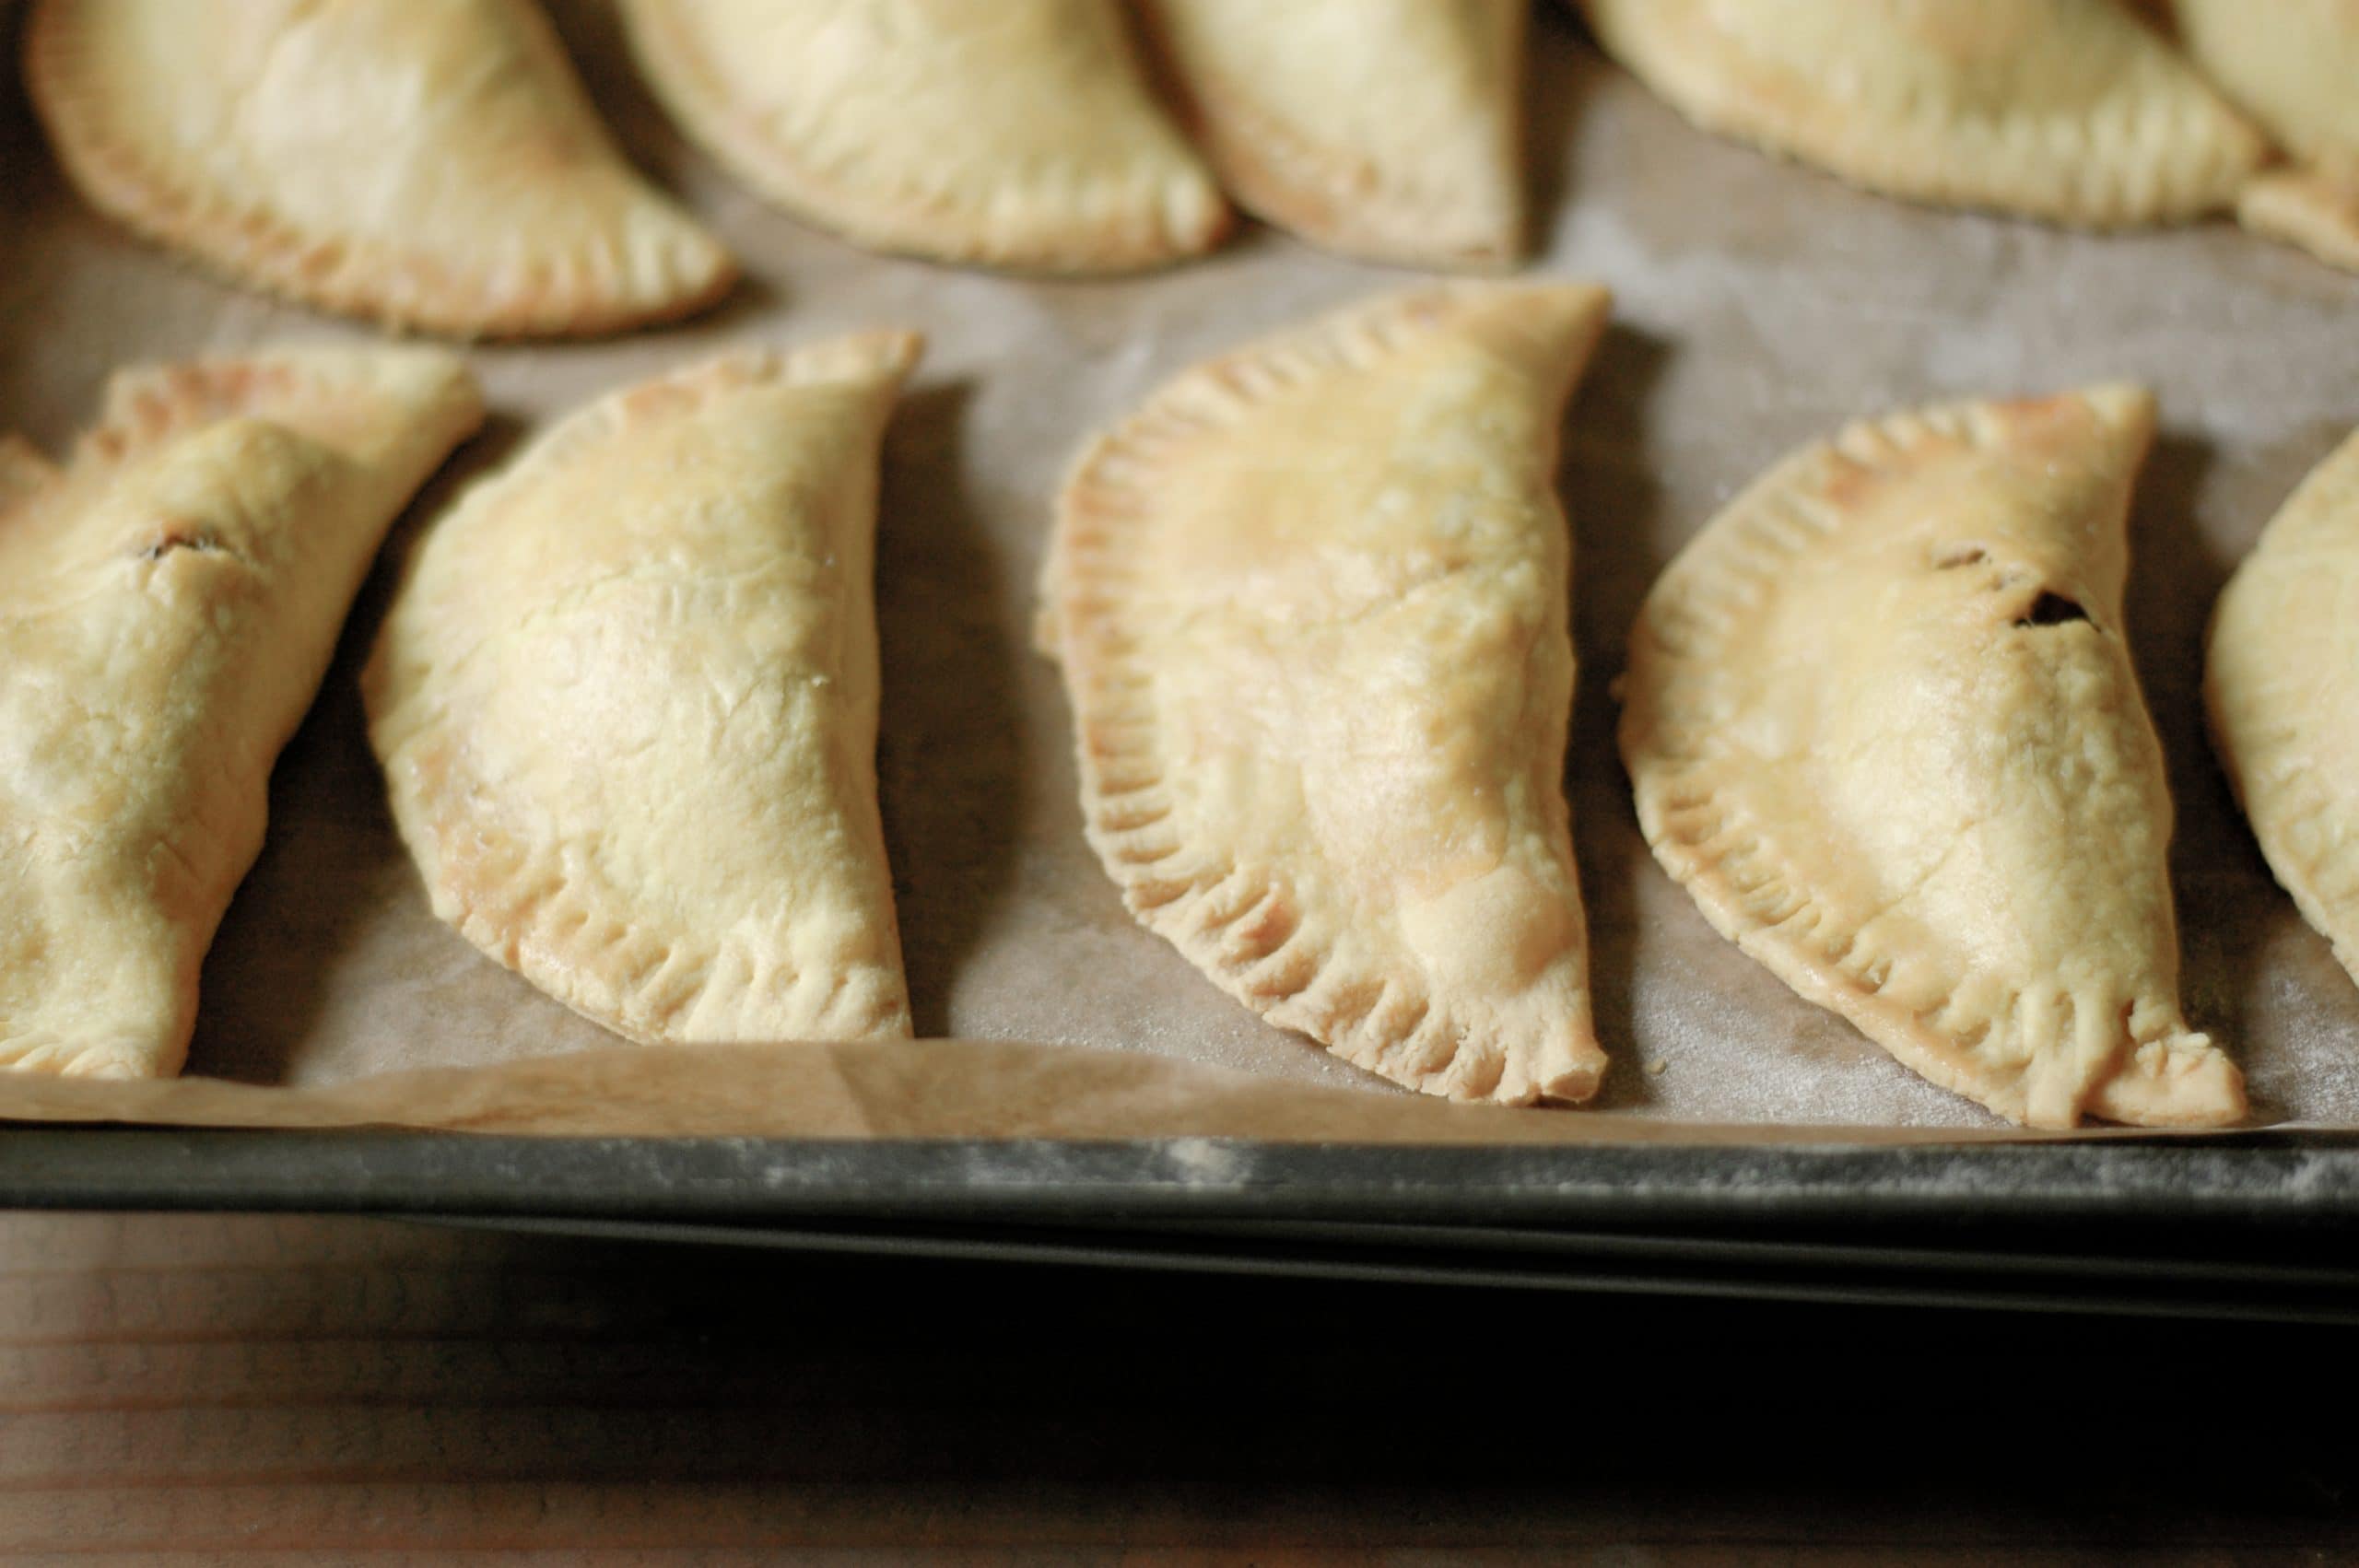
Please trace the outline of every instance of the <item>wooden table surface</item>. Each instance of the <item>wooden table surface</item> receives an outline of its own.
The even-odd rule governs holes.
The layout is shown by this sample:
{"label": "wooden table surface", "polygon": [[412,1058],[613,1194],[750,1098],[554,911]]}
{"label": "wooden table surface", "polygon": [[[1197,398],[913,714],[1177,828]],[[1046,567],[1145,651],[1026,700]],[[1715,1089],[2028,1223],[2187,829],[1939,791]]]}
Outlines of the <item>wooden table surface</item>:
{"label": "wooden table surface", "polygon": [[188,1215],[0,1216],[0,1562],[97,1563],[566,1562],[731,1565],[815,1561],[1295,1564],[1382,1559],[1398,1563],[2302,1562],[2356,1561],[2346,1337],[2323,1331],[1761,1306],[831,1258],[493,1234],[374,1221]]}

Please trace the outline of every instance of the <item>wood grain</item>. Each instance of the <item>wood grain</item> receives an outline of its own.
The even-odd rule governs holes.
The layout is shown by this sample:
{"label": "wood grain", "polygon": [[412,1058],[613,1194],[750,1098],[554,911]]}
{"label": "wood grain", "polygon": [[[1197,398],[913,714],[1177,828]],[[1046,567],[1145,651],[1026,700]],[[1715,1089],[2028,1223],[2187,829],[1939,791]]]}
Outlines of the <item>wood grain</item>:
{"label": "wood grain", "polygon": [[[494,1234],[370,1221],[195,1215],[77,1216],[0,1215],[0,1562],[100,1563],[641,1563],[904,1562],[1612,1564],[2331,1562],[2359,1540],[2349,1515],[2353,1452],[2253,1417],[2346,1342],[2316,1333],[1780,1308],[815,1257]],[[2027,1450],[2021,1390],[2061,1387],[2101,1355],[2176,1364],[2175,1383],[2049,1405]]]}

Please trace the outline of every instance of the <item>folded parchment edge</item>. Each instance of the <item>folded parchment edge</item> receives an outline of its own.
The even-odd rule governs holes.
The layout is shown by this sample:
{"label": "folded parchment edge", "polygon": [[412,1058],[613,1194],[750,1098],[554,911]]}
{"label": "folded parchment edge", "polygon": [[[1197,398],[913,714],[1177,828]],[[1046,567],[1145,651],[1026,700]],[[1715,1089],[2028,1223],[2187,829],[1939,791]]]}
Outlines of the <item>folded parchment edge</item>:
{"label": "folded parchment edge", "polygon": [[411,1070],[328,1085],[284,1087],[200,1078],[135,1082],[20,1075],[0,1079],[0,1121],[236,1129],[403,1129],[560,1137],[1116,1141],[1214,1137],[1284,1143],[1748,1147],[1790,1144],[1900,1147],[2175,1136],[2151,1129],[2098,1128],[2050,1134],[2007,1128],[1666,1123],[1603,1112],[1458,1106],[1402,1094],[1302,1084],[1140,1053],[1003,1042],[930,1040],[843,1044],[605,1047],[479,1067]]}

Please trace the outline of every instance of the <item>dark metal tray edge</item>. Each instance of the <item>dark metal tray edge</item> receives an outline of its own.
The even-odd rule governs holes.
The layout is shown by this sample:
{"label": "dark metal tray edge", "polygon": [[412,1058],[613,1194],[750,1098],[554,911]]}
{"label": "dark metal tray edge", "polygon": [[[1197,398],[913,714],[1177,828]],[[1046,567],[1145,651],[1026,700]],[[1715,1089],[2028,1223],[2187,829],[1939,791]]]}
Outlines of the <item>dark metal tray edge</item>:
{"label": "dark metal tray edge", "polygon": [[2293,1131],[2212,1141],[1906,1147],[1829,1145],[1495,1148],[1278,1144],[1191,1138],[1123,1142],[548,1138],[372,1130],[323,1132],[12,1126],[0,1129],[0,1208],[189,1209],[740,1222],[812,1217],[1117,1225],[1133,1219],[1268,1220],[1480,1225],[1660,1225],[1958,1222],[2344,1225],[2359,1220],[2359,1134]]}

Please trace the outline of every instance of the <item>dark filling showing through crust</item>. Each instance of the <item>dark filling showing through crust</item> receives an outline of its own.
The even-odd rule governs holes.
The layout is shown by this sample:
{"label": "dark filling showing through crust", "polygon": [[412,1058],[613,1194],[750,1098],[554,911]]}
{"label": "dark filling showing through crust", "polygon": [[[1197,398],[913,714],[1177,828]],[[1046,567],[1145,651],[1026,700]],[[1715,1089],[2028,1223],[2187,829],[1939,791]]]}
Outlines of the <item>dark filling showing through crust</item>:
{"label": "dark filling showing through crust", "polygon": [[2025,614],[2013,624],[2018,627],[2049,626],[2090,621],[2090,617],[2084,608],[2075,601],[2052,591],[2042,591]]}
{"label": "dark filling showing through crust", "polygon": [[191,550],[209,554],[220,551],[223,547],[217,536],[207,530],[171,527],[137,550],[138,558],[153,562],[176,550]]}

